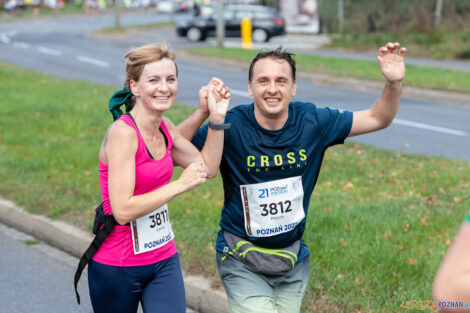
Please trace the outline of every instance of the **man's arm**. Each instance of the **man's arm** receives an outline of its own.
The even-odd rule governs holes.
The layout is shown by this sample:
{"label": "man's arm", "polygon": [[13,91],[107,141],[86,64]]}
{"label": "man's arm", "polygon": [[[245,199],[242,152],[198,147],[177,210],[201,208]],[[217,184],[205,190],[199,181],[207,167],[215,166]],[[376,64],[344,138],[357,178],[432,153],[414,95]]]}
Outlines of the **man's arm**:
{"label": "man's arm", "polygon": [[191,141],[194,135],[204,122],[209,116],[208,101],[208,94],[211,84],[222,89],[223,83],[220,79],[213,77],[208,85],[201,87],[199,91],[199,105],[195,112],[190,115],[187,119],[180,123],[177,127],[178,130],[181,135],[188,140]]}
{"label": "man's arm", "polygon": [[353,123],[348,137],[364,134],[382,129],[391,124],[398,110],[402,88],[402,81],[405,75],[405,66],[403,57],[407,48],[402,48],[398,51],[399,43],[388,43],[379,49],[378,61],[382,72],[387,81],[380,97],[369,110],[357,111],[353,113]]}

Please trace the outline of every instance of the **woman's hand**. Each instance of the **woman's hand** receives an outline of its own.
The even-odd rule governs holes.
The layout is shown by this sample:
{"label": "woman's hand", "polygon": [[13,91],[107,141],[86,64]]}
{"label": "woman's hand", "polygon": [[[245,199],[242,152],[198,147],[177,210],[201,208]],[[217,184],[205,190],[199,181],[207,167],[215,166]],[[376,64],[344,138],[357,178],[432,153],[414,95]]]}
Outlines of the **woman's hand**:
{"label": "woman's hand", "polygon": [[207,170],[205,166],[202,162],[191,163],[188,167],[187,166],[177,181],[181,185],[182,189],[182,193],[189,191],[202,184],[205,182],[208,175]]}

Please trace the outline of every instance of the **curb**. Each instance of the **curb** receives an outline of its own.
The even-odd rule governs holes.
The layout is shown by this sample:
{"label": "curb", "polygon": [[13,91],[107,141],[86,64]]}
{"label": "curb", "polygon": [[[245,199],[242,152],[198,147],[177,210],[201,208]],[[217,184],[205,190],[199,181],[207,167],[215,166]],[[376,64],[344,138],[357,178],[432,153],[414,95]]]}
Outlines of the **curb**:
{"label": "curb", "polygon": [[[0,197],[0,222],[33,236],[55,247],[67,252],[76,257],[80,258],[89,245],[93,238],[91,234],[80,229],[63,221],[53,220],[43,216],[30,213],[18,206],[13,202]],[[209,281],[201,276],[187,276],[183,272],[187,306],[201,313],[229,313],[228,301],[225,292],[211,289]]]}
{"label": "curb", "polygon": [[[368,80],[348,77],[342,77],[325,74],[307,72],[297,69],[297,77],[321,85],[335,86],[364,91],[371,91],[382,92],[385,81]],[[470,107],[470,93],[456,92],[423,88],[419,87],[407,86],[405,81],[402,92],[402,97],[407,98],[411,98],[431,100],[444,103]],[[213,57],[202,56],[191,54],[185,51],[179,50],[177,54],[178,59],[188,62],[193,62],[211,64],[228,67],[240,70],[247,72],[249,68],[249,62],[244,62]]]}

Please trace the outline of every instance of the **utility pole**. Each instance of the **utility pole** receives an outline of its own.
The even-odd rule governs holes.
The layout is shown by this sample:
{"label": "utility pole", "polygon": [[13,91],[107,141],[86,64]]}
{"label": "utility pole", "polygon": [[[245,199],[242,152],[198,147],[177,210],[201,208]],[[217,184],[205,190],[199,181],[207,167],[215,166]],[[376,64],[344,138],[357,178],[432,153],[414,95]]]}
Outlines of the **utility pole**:
{"label": "utility pole", "polygon": [[121,7],[122,0],[115,0],[114,6],[115,22],[115,29],[120,29],[121,27],[120,23]]}
{"label": "utility pole", "polygon": [[224,39],[225,31],[224,10],[224,5],[223,0],[218,0],[217,11],[216,35],[217,39],[217,46],[222,49]]}

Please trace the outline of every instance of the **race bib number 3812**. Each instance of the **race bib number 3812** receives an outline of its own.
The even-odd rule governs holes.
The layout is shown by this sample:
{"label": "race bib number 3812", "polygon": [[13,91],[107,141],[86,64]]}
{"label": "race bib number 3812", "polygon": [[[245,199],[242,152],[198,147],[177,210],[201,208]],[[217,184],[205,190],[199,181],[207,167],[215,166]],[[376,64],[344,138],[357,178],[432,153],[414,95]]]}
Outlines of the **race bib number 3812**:
{"label": "race bib number 3812", "polygon": [[132,221],[131,225],[133,242],[134,254],[138,254],[154,250],[165,245],[174,238],[174,234],[172,230],[169,218],[167,204],[164,204],[163,206],[148,214]]}
{"label": "race bib number 3812", "polygon": [[255,237],[269,237],[290,231],[296,227],[303,219],[305,215],[303,207],[303,196],[304,196],[301,176],[293,177],[264,183],[244,185],[240,186],[241,195],[244,208],[245,225],[245,229],[248,235]]}

